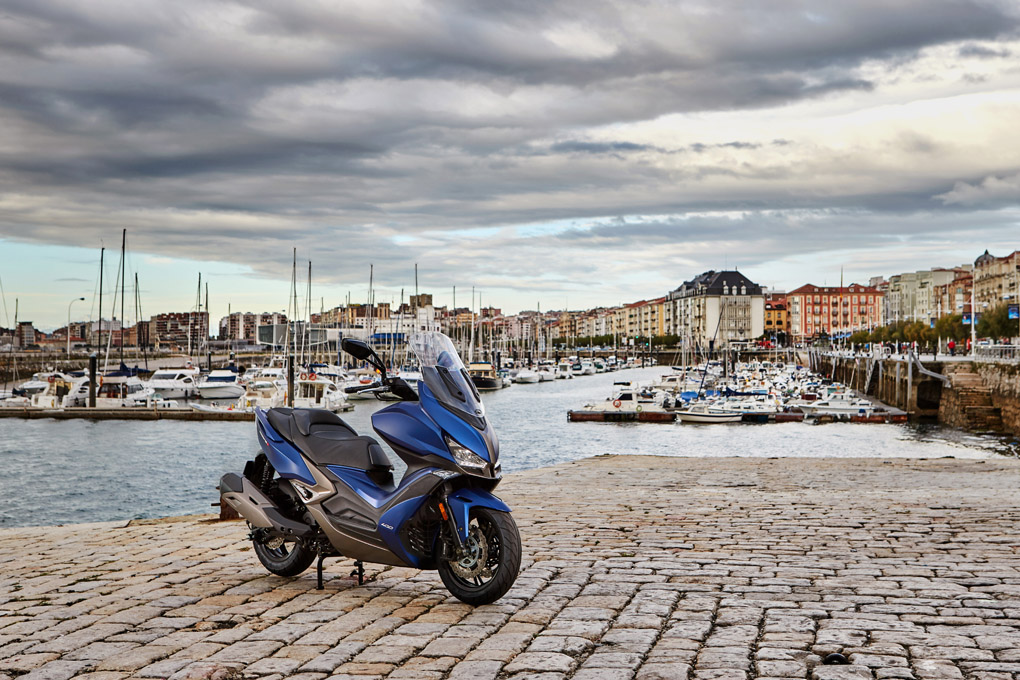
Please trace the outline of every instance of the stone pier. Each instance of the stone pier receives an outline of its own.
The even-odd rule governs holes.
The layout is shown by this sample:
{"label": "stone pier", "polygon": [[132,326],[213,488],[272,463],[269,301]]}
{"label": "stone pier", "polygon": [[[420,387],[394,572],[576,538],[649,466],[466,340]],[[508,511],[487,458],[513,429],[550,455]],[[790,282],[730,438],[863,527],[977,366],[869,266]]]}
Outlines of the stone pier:
{"label": "stone pier", "polygon": [[[516,586],[497,604],[474,608],[450,598],[435,573],[370,565],[368,583],[358,587],[349,560],[328,561],[326,590],[316,591],[313,570],[293,580],[269,575],[258,565],[241,522],[215,522],[212,517],[0,530],[0,679],[220,678],[525,680],[746,680],[750,678],[1020,680],[1020,463],[1005,460],[699,459],[622,456],[595,458],[509,476],[498,491],[514,508],[524,542],[525,561]],[[843,653],[850,665],[822,665],[824,656]]]}

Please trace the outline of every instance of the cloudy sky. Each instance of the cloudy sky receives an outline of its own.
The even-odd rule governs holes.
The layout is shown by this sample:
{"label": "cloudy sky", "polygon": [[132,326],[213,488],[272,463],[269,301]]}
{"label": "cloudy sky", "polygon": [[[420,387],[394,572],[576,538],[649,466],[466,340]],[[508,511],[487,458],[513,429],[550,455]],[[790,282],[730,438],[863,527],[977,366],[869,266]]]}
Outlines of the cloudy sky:
{"label": "cloudy sky", "polygon": [[[372,263],[381,301],[413,288],[413,264],[419,263],[421,290],[435,292],[438,303],[468,304],[472,285],[503,310],[593,307],[658,296],[705,269],[738,268],[762,284],[784,288],[849,280],[971,261],[986,248],[999,255],[1020,246],[1020,12],[1017,3],[991,0],[687,0],[683,2],[602,0],[313,0],[222,2],[203,0],[6,0],[0,8],[0,276],[5,294],[0,323],[9,322],[17,297],[20,317],[45,328],[63,325],[69,300],[84,295],[73,316],[93,315],[100,246],[118,250],[121,228],[129,229],[129,276],[139,273],[143,314],[190,308],[199,272],[209,281],[213,317],[238,309],[260,311],[286,308],[293,247],[303,272],[312,260],[315,307],[364,298]],[[107,282],[116,274],[116,258],[109,258]]]}

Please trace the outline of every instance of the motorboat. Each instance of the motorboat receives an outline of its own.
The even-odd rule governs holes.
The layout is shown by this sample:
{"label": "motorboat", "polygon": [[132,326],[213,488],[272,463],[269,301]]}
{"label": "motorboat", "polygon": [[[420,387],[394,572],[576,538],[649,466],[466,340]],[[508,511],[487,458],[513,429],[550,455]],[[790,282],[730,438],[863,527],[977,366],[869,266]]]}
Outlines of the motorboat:
{"label": "motorboat", "polygon": [[573,375],[571,363],[567,361],[561,361],[556,365],[555,376],[556,379],[572,379]]}
{"label": "motorboat", "polygon": [[581,376],[585,374],[583,365],[580,361],[576,361],[570,364],[570,371],[572,375],[577,376]]}
{"label": "motorboat", "polygon": [[494,390],[503,388],[505,386],[502,376],[498,375],[493,365],[487,362],[478,362],[469,364],[468,371],[470,377],[473,383],[478,390]]}
{"label": "motorboat", "polygon": [[346,395],[341,388],[327,378],[313,373],[302,373],[295,379],[293,404],[294,408],[309,408],[324,409],[335,412],[344,411],[354,407],[348,403]]}
{"label": "motorboat", "polygon": [[69,380],[70,378],[59,372],[39,372],[32,375],[31,379],[19,385],[13,389],[13,395],[30,398],[34,395],[44,392],[48,389],[49,384],[57,380]]}
{"label": "motorboat", "polygon": [[47,389],[41,392],[34,393],[29,399],[30,405],[35,408],[60,408],[77,405],[76,401],[83,394],[86,401],[82,405],[87,402],[89,378],[70,378],[66,376],[54,377],[53,381],[47,381]]}
{"label": "motorboat", "polygon": [[546,364],[544,365],[539,365],[535,371],[539,382],[544,382],[556,380],[556,371],[555,366]]}
{"label": "motorboat", "polygon": [[696,423],[700,424],[740,422],[743,418],[743,412],[729,407],[708,402],[694,403],[686,409],[677,412],[678,419],[685,423]]}
{"label": "motorboat", "polygon": [[245,394],[245,387],[238,380],[238,374],[233,371],[224,369],[211,371],[197,386],[200,397],[204,399],[213,399],[236,400]]}
{"label": "motorboat", "polygon": [[514,382],[527,384],[540,382],[539,373],[525,368],[521,368],[513,379]]}
{"label": "motorboat", "polygon": [[876,408],[871,401],[860,398],[837,398],[831,397],[807,403],[798,404],[798,408],[808,416],[833,415],[859,415],[870,416]]}
{"label": "motorboat", "polygon": [[236,406],[243,409],[253,409],[257,407],[267,409],[286,405],[286,381],[275,381],[262,378],[256,378],[248,381],[244,395],[238,399]]}
{"label": "motorboat", "polygon": [[614,392],[605,401],[585,404],[581,409],[568,411],[568,419],[572,421],[633,421],[672,422],[675,418],[674,412],[667,409],[665,405],[668,397],[663,393],[654,391],[633,382],[619,382],[614,384]]}
{"label": "motorboat", "polygon": [[581,367],[581,375],[593,375],[597,373],[594,363],[591,359],[582,359],[580,363]]}
{"label": "motorboat", "polygon": [[167,399],[187,399],[198,396],[197,381],[199,374],[199,370],[195,368],[166,368],[156,370],[152,375],[149,380],[144,383],[147,387],[151,388],[155,394]]}

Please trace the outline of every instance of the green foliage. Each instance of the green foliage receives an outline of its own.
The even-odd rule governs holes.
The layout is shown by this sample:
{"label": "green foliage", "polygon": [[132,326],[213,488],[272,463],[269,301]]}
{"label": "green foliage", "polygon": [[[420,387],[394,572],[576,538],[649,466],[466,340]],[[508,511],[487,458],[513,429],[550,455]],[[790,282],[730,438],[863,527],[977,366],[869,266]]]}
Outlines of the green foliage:
{"label": "green foliage", "polygon": [[1001,304],[981,314],[976,330],[978,336],[995,339],[1016,337],[1020,332],[1017,320],[1009,320],[1008,315],[1008,304]]}

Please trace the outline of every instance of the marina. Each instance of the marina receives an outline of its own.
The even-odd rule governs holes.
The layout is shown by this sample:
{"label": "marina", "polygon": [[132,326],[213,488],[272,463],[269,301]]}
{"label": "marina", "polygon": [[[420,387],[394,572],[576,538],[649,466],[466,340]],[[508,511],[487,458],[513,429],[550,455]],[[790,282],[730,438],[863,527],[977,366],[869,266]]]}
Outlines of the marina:
{"label": "marina", "polygon": [[[182,419],[124,420],[121,412],[117,420],[35,418],[31,419],[0,418],[0,457],[7,473],[0,479],[0,527],[150,518],[215,511],[216,483],[223,471],[239,467],[259,448],[250,414],[229,415],[198,423],[193,416]],[[982,459],[1017,456],[1020,451],[1013,439],[968,432],[931,423],[875,424],[836,423],[814,426],[798,421],[768,428],[742,423],[721,426],[596,422],[566,424],[564,414],[572,405],[605,398],[622,374],[638,382],[653,381],[665,371],[661,366],[541,383],[523,384],[487,393],[482,397],[490,418],[499,433],[504,471],[513,473],[605,454],[634,455],[648,454],[688,458],[748,457],[763,460],[771,458],[935,458]],[[371,435],[371,415],[387,403],[374,399],[357,401],[355,409],[341,416],[360,433]],[[395,477],[404,474],[399,459],[395,461]],[[18,492],[31,487],[32,495]]]}

